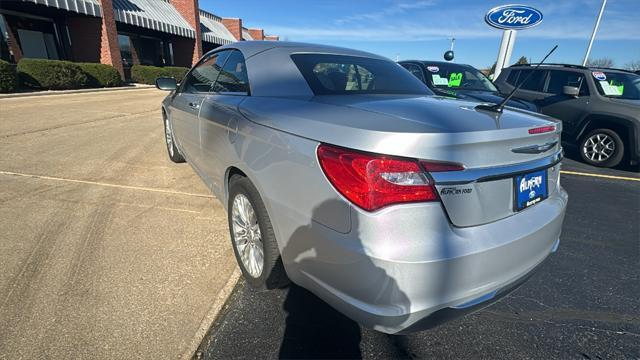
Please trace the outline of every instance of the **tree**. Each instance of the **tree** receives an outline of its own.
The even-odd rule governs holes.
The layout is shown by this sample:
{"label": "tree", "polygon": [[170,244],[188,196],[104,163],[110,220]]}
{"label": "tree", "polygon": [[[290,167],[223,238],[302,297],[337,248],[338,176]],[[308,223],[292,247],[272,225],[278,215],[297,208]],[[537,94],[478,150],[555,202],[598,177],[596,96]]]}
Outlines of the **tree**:
{"label": "tree", "polygon": [[515,64],[521,65],[526,64],[528,64],[529,63],[526,57],[525,56],[521,56]]}
{"label": "tree", "polygon": [[614,62],[611,58],[603,57],[604,58],[590,59],[587,62],[587,66],[593,67],[610,68],[614,66]]}
{"label": "tree", "polygon": [[628,63],[624,66],[625,68],[626,69],[632,71],[636,71],[640,70],[640,60],[635,60]]}

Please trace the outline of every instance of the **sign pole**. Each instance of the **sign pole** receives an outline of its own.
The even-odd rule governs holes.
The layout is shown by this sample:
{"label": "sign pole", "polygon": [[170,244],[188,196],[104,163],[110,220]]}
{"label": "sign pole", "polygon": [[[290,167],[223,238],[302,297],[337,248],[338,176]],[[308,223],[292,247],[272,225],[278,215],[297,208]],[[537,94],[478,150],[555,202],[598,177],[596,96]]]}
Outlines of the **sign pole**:
{"label": "sign pole", "polygon": [[603,0],[602,3],[599,14],[596,21],[594,28],[592,32],[588,47],[586,51],[585,56],[582,63],[582,66],[586,66],[586,65],[588,61],[589,57],[596,34],[598,30],[601,19],[602,16],[606,5],[607,0]]}
{"label": "sign pole", "polygon": [[509,63],[515,41],[516,35],[516,30],[504,30],[500,46],[493,77],[494,81],[499,76],[503,68],[507,67]]}
{"label": "sign pole", "polygon": [[497,79],[503,69],[509,65],[516,37],[516,30],[520,30],[534,27],[541,23],[543,19],[542,13],[536,9],[525,5],[503,5],[490,9],[485,16],[485,22],[492,27],[504,30],[494,71],[493,80]]}

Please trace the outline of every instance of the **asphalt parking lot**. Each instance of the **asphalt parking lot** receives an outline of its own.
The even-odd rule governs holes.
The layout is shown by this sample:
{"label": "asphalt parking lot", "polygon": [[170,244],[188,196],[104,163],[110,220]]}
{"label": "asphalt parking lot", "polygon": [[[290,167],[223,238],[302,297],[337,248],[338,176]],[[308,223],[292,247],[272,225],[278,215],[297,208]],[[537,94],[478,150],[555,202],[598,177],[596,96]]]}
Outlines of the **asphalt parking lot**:
{"label": "asphalt parking lot", "polygon": [[166,93],[152,89],[6,99],[0,100],[0,274],[0,358],[14,359],[19,358],[178,358],[194,350],[212,319],[211,312],[219,297],[226,298],[220,291],[232,279],[236,266],[230,247],[225,212],[188,165],[170,163],[166,154],[159,105]]}
{"label": "asphalt parking lot", "polygon": [[[390,336],[363,328],[330,307],[308,291],[296,286],[269,292],[254,292],[241,280],[220,316],[201,345],[198,356],[207,359],[258,358],[358,358],[379,359],[402,358],[469,359],[481,358],[504,359],[640,359],[640,189],[639,174],[633,169],[596,169],[567,158],[563,164],[562,184],[569,193],[570,199],[559,250],[550,257],[538,273],[514,293],[493,306],[430,330],[405,336]],[[595,177],[587,174],[598,174],[606,177]]]}
{"label": "asphalt parking lot", "polygon": [[634,169],[598,170],[568,159],[564,163],[563,183],[571,198],[560,249],[539,273],[514,294],[490,308],[432,330],[408,336],[389,336],[362,328],[298,286],[265,293],[253,292],[240,280],[221,315],[211,327],[217,309],[222,306],[238,272],[229,243],[225,212],[187,164],[173,164],[167,159],[158,105],[165,93],[149,89],[0,100],[0,283],[0,358],[183,358],[200,343],[200,357],[219,359],[236,358],[592,358],[640,358],[640,290],[638,286],[640,198],[640,174]]}

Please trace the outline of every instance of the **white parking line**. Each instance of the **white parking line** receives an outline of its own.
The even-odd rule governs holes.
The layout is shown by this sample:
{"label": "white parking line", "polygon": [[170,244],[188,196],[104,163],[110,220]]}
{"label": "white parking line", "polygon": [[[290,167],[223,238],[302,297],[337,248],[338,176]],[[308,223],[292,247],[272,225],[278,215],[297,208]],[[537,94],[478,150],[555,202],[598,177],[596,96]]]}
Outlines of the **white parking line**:
{"label": "white parking line", "polygon": [[561,170],[561,174],[583,176],[601,178],[620,180],[635,181],[640,181],[640,178],[617,176],[600,174],[588,173],[578,172],[565,170]]}
{"label": "white parking line", "polygon": [[28,174],[5,171],[0,171],[0,175],[16,176],[56,181],[61,181],[65,182],[86,184],[99,186],[135,190],[146,191],[160,193],[198,197],[209,198],[214,198],[214,196],[206,194],[191,193],[185,192],[162,189],[145,187],[113,184],[93,181],[64,178],[32,174]]}

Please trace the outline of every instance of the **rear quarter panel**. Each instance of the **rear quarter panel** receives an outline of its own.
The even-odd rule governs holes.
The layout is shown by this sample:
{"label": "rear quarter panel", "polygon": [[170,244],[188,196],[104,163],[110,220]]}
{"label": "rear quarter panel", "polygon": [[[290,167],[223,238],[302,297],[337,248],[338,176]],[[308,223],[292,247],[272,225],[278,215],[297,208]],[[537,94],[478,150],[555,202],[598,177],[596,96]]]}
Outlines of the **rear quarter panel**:
{"label": "rear quarter panel", "polygon": [[[235,142],[231,145],[235,160],[228,164],[227,169],[236,167],[246,174],[258,190],[265,204],[275,231],[281,254],[290,241],[295,241],[295,234],[303,233],[302,229],[315,225],[323,226],[341,233],[347,233],[351,230],[350,205],[336,191],[325,177],[317,161],[316,152],[318,142],[269,128],[242,118],[239,122]],[[282,258],[286,267],[293,259]]]}

